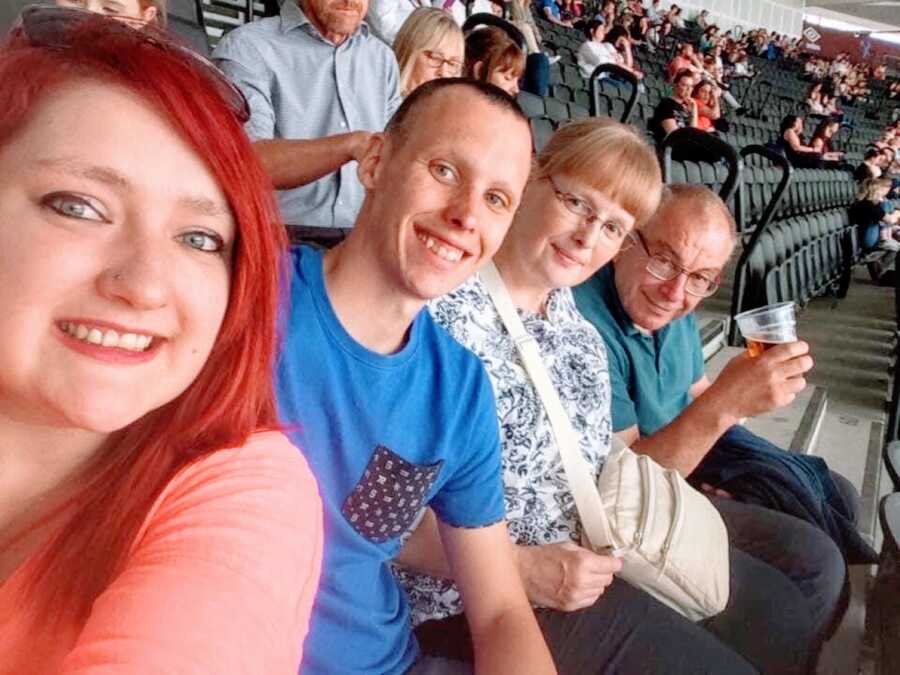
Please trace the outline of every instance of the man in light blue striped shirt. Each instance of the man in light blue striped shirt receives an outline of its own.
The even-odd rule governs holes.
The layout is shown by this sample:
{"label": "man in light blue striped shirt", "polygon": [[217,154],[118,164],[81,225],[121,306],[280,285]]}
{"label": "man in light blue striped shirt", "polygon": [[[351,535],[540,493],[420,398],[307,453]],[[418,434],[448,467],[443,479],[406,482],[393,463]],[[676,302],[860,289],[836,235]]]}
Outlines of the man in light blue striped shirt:
{"label": "man in light blue striped shirt", "polygon": [[278,191],[280,204],[285,223],[316,228],[351,228],[364,198],[364,190],[357,177],[357,160],[366,152],[372,132],[382,131],[400,103],[398,66],[391,50],[370,32],[363,20],[369,0],[285,0],[280,15],[249,23],[229,33],[218,44],[213,55],[221,69],[236,83],[248,100],[252,117],[245,127]]}

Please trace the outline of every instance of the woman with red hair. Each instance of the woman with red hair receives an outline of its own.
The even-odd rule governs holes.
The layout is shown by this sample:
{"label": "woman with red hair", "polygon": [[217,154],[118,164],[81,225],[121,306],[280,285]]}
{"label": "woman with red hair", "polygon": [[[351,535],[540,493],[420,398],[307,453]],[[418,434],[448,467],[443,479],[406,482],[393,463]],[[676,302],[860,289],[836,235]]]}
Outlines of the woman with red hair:
{"label": "woman with red hair", "polygon": [[152,29],[138,31],[110,19],[71,9],[31,7],[0,51],[0,366],[0,674],[125,672],[296,674],[318,578],[321,556],[321,507],[315,483],[301,454],[278,432],[271,374],[284,238],[269,182],[241,128],[247,104],[212,66],[172,44]]}

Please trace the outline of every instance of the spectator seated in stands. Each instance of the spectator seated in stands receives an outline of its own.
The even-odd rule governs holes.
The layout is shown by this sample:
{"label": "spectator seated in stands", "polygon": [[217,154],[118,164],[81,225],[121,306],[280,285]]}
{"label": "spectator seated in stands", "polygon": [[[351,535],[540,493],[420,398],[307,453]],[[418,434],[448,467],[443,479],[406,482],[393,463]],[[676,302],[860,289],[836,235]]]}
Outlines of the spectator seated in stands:
{"label": "spectator seated in stands", "polygon": [[686,69],[697,76],[703,72],[703,61],[695,54],[693,46],[689,43],[685,42],[680,45],[678,54],[670,61],[666,68],[667,78],[674,84],[674,77]]}
{"label": "spectator seated in stands", "polygon": [[666,16],[668,20],[674,28],[684,29],[685,27],[682,8],[675,4],[672,4]]}
{"label": "spectator seated in stands", "polygon": [[714,25],[709,25],[704,31],[700,38],[698,47],[701,53],[706,53],[710,51],[719,44],[718,31],[719,31],[718,27]]}
{"label": "spectator seated in stands", "polygon": [[844,156],[843,152],[833,150],[832,141],[834,135],[840,127],[840,123],[833,119],[826,119],[819,122],[814,132],[810,143],[810,147],[821,155],[825,168],[836,168],[844,166],[843,160]]}
{"label": "spectator seated in stands", "polygon": [[643,79],[643,74],[634,60],[632,46],[633,42],[627,29],[620,23],[616,23],[607,32],[604,40],[614,46],[619,53],[622,59],[622,66],[629,70],[639,79]]}
{"label": "spectator seated in stands", "polygon": [[631,25],[630,36],[633,46],[641,46],[650,52],[654,52],[659,43],[659,38],[656,30],[651,26],[650,19],[645,16],[636,17]]}
{"label": "spectator seated in stands", "polygon": [[854,179],[859,182],[875,178],[880,178],[883,172],[884,154],[875,147],[866,150],[863,162],[858,166],[854,172]]}
{"label": "spectator seated in stands", "polygon": [[824,115],[832,118],[838,121],[842,120],[844,115],[843,111],[838,107],[834,96],[828,93],[823,91],[821,98],[822,109],[824,110]]}
{"label": "spectator seated in stands", "polygon": [[398,63],[400,75],[400,92],[403,97],[408,96],[414,89],[428,81],[439,78],[460,76],[463,68],[465,44],[461,29],[449,14],[438,8],[430,7],[419,7],[412,13],[397,34],[393,47]]}
{"label": "spectator seated in stands", "polygon": [[706,30],[711,24],[709,17],[709,11],[703,8],[696,17],[695,21],[702,30]]}
{"label": "spectator seated in stands", "polygon": [[664,17],[664,13],[661,7],[661,0],[651,0],[649,4],[646,8],[646,16],[651,20],[651,24],[656,26],[660,24]]}
{"label": "spectator seated in stands", "polygon": [[133,25],[148,24],[154,24],[165,30],[167,24],[166,7],[166,0],[55,0],[55,6],[81,9],[119,19]]}
{"label": "spectator seated in stands", "polygon": [[497,86],[513,96],[519,92],[518,83],[523,74],[525,66],[525,56],[519,47],[504,30],[495,26],[484,26],[471,31],[465,38],[465,76]]}
{"label": "spectator seated in stands", "polygon": [[368,146],[370,132],[381,131],[400,103],[398,67],[393,52],[362,23],[368,3],[364,0],[348,5],[342,0],[285,0],[278,16],[250,22],[226,34],[218,44],[213,55],[221,69],[241,88],[250,105],[251,119],[245,127],[277,189],[283,218],[300,236],[327,245],[341,240],[353,223],[364,196],[355,163]]}
{"label": "spectator seated in stands", "polygon": [[717,87],[710,81],[702,80],[693,87],[691,97],[696,105],[697,111],[697,128],[704,131],[717,131],[727,132],[729,127],[728,123],[723,117],[719,99],[720,93]]}
{"label": "spectator seated in stands", "polygon": [[869,178],[862,181],[857,192],[856,199],[850,208],[850,222],[858,227],[860,235],[859,240],[864,249],[882,249],[896,252],[900,247],[900,210],[892,210],[886,199],[892,188],[892,180],[885,178]]}
{"label": "spectator seated in stands", "polygon": [[[702,624],[692,623],[643,592],[615,577],[620,561],[580,546],[581,525],[548,415],[479,274],[430,305],[431,314],[459,341],[481,357],[493,385],[501,431],[506,510],[523,580],[560,673],[640,673],[646,675],[696,675],[706,673],[800,673],[810,638],[810,624],[801,595],[781,573],[735,550],[731,557],[731,596],[726,611]],[[661,193],[660,173],[654,153],[633,130],[603,117],[574,122],[556,132],[541,153],[509,232],[495,258],[496,266],[529,334],[534,338],[592,471],[599,475],[610,447],[610,383],[605,346],[600,336],[577,311],[570,289],[609,261],[651,214]],[[425,517],[400,554],[401,563],[437,576],[398,571],[411,603],[420,641],[425,652],[471,661],[471,648],[459,595],[449,574],[431,515]]]}
{"label": "spectator seated in stands", "polygon": [[0,442],[3,470],[0,479],[0,671],[5,673],[142,672],[249,674],[296,672],[318,582],[322,553],[322,510],[315,479],[297,449],[279,431],[272,378],[284,234],[267,177],[241,127],[243,100],[212,64],[174,44],[152,26],[138,32],[111,19],[74,9],[32,6],[0,50],[0,252]]}
{"label": "spectator seated in stands", "polygon": [[[611,64],[618,65],[640,77],[641,73],[636,73],[625,65],[624,59],[614,45],[604,40],[607,32],[604,22],[598,18],[594,18],[586,24],[585,31],[588,39],[579,48],[577,54],[577,62],[583,77],[588,81],[598,65]],[[612,77],[610,81],[618,85],[623,83]],[[609,77],[605,73],[602,78]]]}
{"label": "spectator seated in stands", "polygon": [[510,22],[522,33],[526,43],[528,54],[535,54],[542,53],[541,46],[541,34],[530,8],[530,4],[529,0],[510,0],[509,6]]}
{"label": "spectator seated in stands", "polygon": [[825,116],[829,115],[829,114],[822,102],[822,82],[815,82],[809,90],[806,100],[807,110],[810,115]]}
{"label": "spectator seated in stands", "polygon": [[290,300],[276,378],[281,419],[317,476],[325,510],[325,564],[300,671],[307,675],[330,673],[403,675],[428,671],[428,663],[415,664],[420,654],[410,627],[408,609],[387,562],[398,552],[400,539],[426,504],[434,508],[464,600],[474,609],[469,615],[481,667],[488,662],[499,672],[555,673],[519,580],[505,528],[500,468],[500,445],[490,384],[480,362],[433,322],[423,304],[457,287],[493,256],[510,225],[528,177],[531,160],[530,124],[512,99],[494,87],[466,80],[442,79],[425,83],[408,96],[384,133],[372,136],[359,167],[367,195],[353,228],[343,243],[324,253],[303,245],[292,250]]}
{"label": "spectator seated in stands", "polygon": [[540,7],[544,18],[551,23],[566,27],[573,27],[572,21],[563,18],[561,7],[556,0],[540,0]]}
{"label": "spectator seated in stands", "polygon": [[[365,16],[366,22],[371,31],[385,42],[388,46],[392,46],[401,28],[408,18],[417,8],[435,6],[440,9],[443,3],[434,5],[430,0],[416,0],[408,2],[399,2],[395,0],[368,0],[368,10]],[[284,0],[288,3],[292,0]]]}
{"label": "spectator seated in stands", "polygon": [[804,119],[800,116],[794,115],[788,115],[783,118],[780,127],[780,137],[774,144],[787,158],[795,168],[823,168],[823,163],[822,153],[815,150],[811,145],[807,145],[803,142],[802,135]]}
{"label": "spectator seated in stands", "polygon": [[[670,185],[657,214],[637,236],[639,243],[574,291],[580,312],[600,331],[607,348],[612,388],[612,429],[627,445],[695,481],[708,475],[724,455],[736,453],[747,459],[732,461],[735,469],[774,452],[774,468],[789,467],[788,454],[740,426],[740,419],[787,406],[805,386],[804,374],[814,365],[804,341],[776,346],[754,359],[744,352],[732,359],[713,383],[706,378],[694,309],[717,290],[722,270],[736,242],[735,224],[723,201],[703,186]],[[712,500],[723,516],[733,546],[773,566],[792,579],[803,594],[819,639],[823,639],[840,618],[838,603],[846,577],[844,555],[832,537],[840,536],[869,555],[853,524],[858,496],[847,480],[828,472],[820,458],[811,458],[817,469],[802,468],[800,480],[815,472],[813,484],[799,483],[794,473],[765,482],[770,503],[760,504],[739,484],[729,485],[735,499],[716,492],[722,485],[706,479]],[[822,522],[807,522],[817,506],[840,519],[841,528],[824,532]],[[827,506],[821,505],[819,492],[827,485]],[[810,510],[793,508],[802,501]]]}
{"label": "spectator seated in stands", "polygon": [[668,134],[679,128],[691,127],[698,128],[698,112],[697,105],[691,95],[694,89],[695,79],[692,70],[684,69],[677,74],[673,82],[673,93],[671,97],[662,99],[655,109],[654,114],[648,125],[650,131],[656,140],[657,144],[661,143]]}

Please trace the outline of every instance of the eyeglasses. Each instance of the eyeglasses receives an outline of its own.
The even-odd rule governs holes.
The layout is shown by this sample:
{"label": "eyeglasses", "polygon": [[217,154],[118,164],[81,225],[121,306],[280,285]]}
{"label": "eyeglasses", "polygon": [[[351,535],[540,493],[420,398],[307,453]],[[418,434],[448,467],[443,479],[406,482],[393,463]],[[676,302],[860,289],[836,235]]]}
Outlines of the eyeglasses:
{"label": "eyeglasses", "polygon": [[78,8],[29,5],[22,10],[18,23],[13,30],[13,34],[22,34],[32,46],[55,50],[63,50],[71,48],[73,36],[83,30],[94,30],[98,31],[97,39],[106,39],[117,36],[125,39],[139,40],[153,47],[179,56],[195,67],[213,84],[242,125],[250,119],[249,105],[241,92],[213,63],[198,53],[176,43],[165,33],[154,26],[135,21],[127,21],[120,17],[112,17],[98,14]]}
{"label": "eyeglasses", "polygon": [[446,67],[451,76],[458,76],[462,71],[463,65],[462,61],[455,59],[446,59],[442,53],[428,50],[424,50],[423,53],[429,65],[436,70],[440,68]]}
{"label": "eyeglasses", "polygon": [[696,272],[692,272],[679,265],[663,254],[652,254],[649,249],[642,235],[638,232],[631,232],[626,236],[634,243],[639,243],[647,256],[646,270],[653,276],[662,281],[669,281],[683,274],[687,277],[685,290],[688,294],[704,298],[712,296],[719,289],[719,278],[712,279],[705,275]]}
{"label": "eyeglasses", "polygon": [[585,226],[594,223],[601,223],[601,231],[610,241],[617,242],[621,241],[620,251],[625,250],[633,245],[633,240],[627,236],[627,231],[621,224],[613,220],[601,221],[601,217],[591,205],[583,197],[561,190],[551,176],[546,176],[549,181],[557,199],[570,213],[578,217]]}

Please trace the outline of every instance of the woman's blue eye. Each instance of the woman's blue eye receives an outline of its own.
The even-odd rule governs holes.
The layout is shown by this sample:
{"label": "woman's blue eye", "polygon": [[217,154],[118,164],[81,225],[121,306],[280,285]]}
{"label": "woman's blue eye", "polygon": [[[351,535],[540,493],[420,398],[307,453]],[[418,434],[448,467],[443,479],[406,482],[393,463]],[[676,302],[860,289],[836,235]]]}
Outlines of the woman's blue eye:
{"label": "woman's blue eye", "polygon": [[223,242],[219,236],[203,232],[190,232],[181,236],[181,240],[189,246],[198,250],[206,252],[220,252],[223,248]]}
{"label": "woman's blue eye", "polygon": [[77,195],[65,193],[57,193],[46,196],[44,200],[44,204],[60,215],[71,218],[104,222],[107,221],[92,204],[86,199]]}

